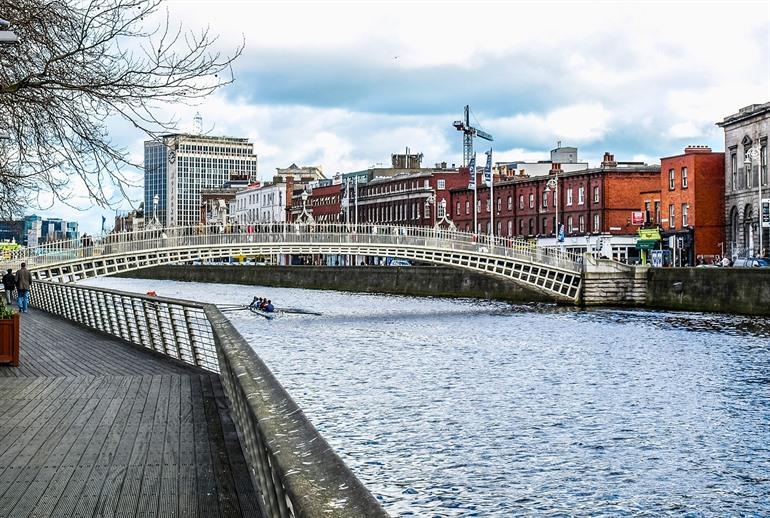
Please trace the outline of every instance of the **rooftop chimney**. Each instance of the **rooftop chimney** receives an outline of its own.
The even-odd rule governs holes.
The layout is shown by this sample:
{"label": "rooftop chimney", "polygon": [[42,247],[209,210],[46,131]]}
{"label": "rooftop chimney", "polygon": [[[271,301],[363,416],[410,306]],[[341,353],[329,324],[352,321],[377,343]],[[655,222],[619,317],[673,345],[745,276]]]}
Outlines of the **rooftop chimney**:
{"label": "rooftop chimney", "polygon": [[705,154],[713,152],[709,146],[701,145],[690,145],[684,149],[685,154]]}
{"label": "rooftop chimney", "polygon": [[602,167],[616,167],[617,163],[614,158],[614,155],[610,154],[609,152],[605,152],[601,166]]}

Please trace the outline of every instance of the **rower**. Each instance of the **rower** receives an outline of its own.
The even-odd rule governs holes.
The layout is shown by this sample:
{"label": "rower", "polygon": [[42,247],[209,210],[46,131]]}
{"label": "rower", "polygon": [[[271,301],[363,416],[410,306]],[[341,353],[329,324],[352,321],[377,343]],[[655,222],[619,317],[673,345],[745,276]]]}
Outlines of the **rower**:
{"label": "rower", "polygon": [[271,300],[268,300],[266,305],[265,307],[265,311],[269,312],[273,312],[274,311],[274,307],[272,304]]}

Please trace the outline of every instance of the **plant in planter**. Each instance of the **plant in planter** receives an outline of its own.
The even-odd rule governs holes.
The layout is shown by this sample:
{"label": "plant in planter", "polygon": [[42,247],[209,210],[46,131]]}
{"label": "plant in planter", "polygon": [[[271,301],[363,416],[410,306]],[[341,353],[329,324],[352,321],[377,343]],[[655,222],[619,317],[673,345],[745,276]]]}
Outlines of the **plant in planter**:
{"label": "plant in planter", "polygon": [[14,366],[18,366],[19,362],[19,328],[20,324],[19,315],[16,311],[6,304],[4,299],[0,298],[0,363],[10,363]]}

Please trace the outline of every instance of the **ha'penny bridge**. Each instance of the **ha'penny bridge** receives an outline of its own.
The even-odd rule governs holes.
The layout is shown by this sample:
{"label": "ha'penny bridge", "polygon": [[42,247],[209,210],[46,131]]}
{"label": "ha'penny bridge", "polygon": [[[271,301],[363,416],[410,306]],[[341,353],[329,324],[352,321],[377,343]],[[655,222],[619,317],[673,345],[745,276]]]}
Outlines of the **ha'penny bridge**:
{"label": "ha'penny bridge", "polygon": [[387,516],[382,507],[324,440],[245,340],[214,305],[148,296],[78,285],[76,281],[162,265],[237,256],[312,254],[394,257],[484,273],[534,289],[566,304],[579,302],[583,280],[581,259],[556,248],[537,248],[525,240],[484,238],[450,230],[402,227],[287,224],[249,227],[242,232],[224,232],[214,227],[170,228],[112,235],[90,242],[70,241],[23,249],[1,263],[3,268],[17,269],[23,261],[33,274],[32,311],[21,316],[21,359],[18,367],[0,365],[0,516],[338,516],[342,517]]}
{"label": "ha'penny bridge", "polygon": [[15,253],[9,266],[16,267],[24,260],[36,280],[68,282],[167,264],[236,256],[319,255],[386,256],[480,272],[504,279],[541,292],[560,302],[577,302],[580,296],[582,258],[555,247],[537,247],[527,240],[518,238],[494,238],[455,231],[417,227],[282,224],[276,225],[243,227],[241,232],[221,232],[219,227],[184,227],[112,235],[83,247],[78,240],[24,249]]}

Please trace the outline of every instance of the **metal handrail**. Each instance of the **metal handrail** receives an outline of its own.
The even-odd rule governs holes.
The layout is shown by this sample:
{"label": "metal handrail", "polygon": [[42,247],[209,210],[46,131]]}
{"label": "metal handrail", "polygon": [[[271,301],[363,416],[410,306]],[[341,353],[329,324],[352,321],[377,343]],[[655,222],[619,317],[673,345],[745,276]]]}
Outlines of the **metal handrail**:
{"label": "metal handrail", "polygon": [[175,227],[158,230],[143,230],[127,233],[117,233],[89,240],[69,240],[12,251],[10,261],[3,262],[5,267],[17,267],[24,261],[30,269],[74,262],[87,258],[102,256],[117,256],[144,251],[159,251],[164,249],[201,248],[226,245],[234,247],[238,245],[273,245],[281,243],[316,245],[386,245],[409,246],[442,251],[464,251],[479,255],[513,258],[525,262],[541,264],[573,272],[580,272],[582,259],[580,254],[556,247],[538,247],[526,239],[498,237],[437,228],[400,226],[282,223],[283,224],[240,226],[231,228],[229,232],[214,226]]}
{"label": "metal handrail", "polygon": [[147,296],[107,289],[35,280],[31,292],[33,305],[49,312],[189,364],[221,375],[225,392],[232,406],[233,416],[242,438],[249,469],[262,498],[262,507],[269,517],[281,518],[331,516],[344,518],[388,516],[379,503],[333,451],[251,347],[215,306],[182,300]]}

